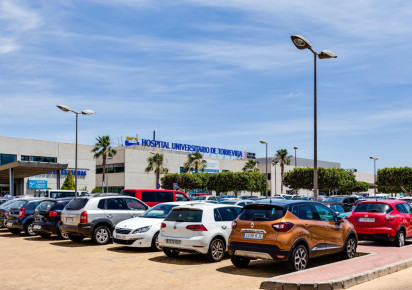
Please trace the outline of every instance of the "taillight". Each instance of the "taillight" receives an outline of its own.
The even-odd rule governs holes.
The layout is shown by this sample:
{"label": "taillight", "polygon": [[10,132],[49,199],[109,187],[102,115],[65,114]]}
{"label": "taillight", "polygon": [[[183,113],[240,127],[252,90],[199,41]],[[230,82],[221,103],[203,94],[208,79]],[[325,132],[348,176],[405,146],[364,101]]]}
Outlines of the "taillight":
{"label": "taillight", "polygon": [[285,232],[290,230],[294,225],[293,223],[287,222],[281,222],[283,223],[278,223],[272,224],[272,226],[275,231],[281,232]]}
{"label": "taillight", "polygon": [[[58,213],[54,211],[50,211],[49,213],[49,217],[54,217],[58,215]],[[87,218],[87,213],[86,215],[86,220]]]}
{"label": "taillight", "polygon": [[17,217],[25,217],[25,208],[22,208],[19,212],[19,216]]}
{"label": "taillight", "polygon": [[233,220],[231,224],[232,229],[235,229],[237,227],[237,223],[238,224],[236,220]]}
{"label": "taillight", "polygon": [[387,220],[394,220],[398,217],[395,215],[393,215],[393,211],[392,211],[386,215],[385,218]]}
{"label": "taillight", "polygon": [[88,218],[87,211],[83,211],[80,216],[80,223],[86,223],[88,222]]}
{"label": "taillight", "polygon": [[199,225],[190,225],[186,226],[186,229],[194,231],[206,231],[208,230],[204,227],[205,226],[201,224]]}
{"label": "taillight", "polygon": [[161,228],[165,228],[166,226],[166,224],[165,223],[161,223]]}

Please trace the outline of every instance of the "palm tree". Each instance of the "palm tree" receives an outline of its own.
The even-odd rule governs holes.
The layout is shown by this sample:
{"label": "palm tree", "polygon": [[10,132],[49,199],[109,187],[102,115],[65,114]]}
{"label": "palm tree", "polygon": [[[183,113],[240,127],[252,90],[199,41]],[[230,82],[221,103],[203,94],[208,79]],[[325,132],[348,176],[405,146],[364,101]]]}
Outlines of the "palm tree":
{"label": "palm tree", "polygon": [[288,153],[287,149],[281,149],[277,151],[272,162],[272,164],[277,165],[275,164],[280,163],[281,171],[281,194],[283,194],[283,184],[284,166],[286,165],[290,165],[290,160],[291,162],[292,155],[288,155]]}
{"label": "palm tree", "polygon": [[164,155],[162,154],[157,153],[147,159],[148,165],[145,170],[145,172],[150,173],[148,172],[154,171],[156,175],[156,189],[160,179],[160,174],[164,174],[168,173],[168,169],[164,167],[163,168]]}
{"label": "palm tree", "polygon": [[257,169],[257,164],[258,164],[260,163],[256,160],[252,159],[250,159],[245,165],[242,169],[244,171],[260,172],[259,171],[258,167]]}
{"label": "palm tree", "polygon": [[[111,147],[111,140],[109,136],[100,136],[96,138],[96,143],[94,147],[94,148],[90,151],[94,153],[94,158],[97,158],[102,157],[102,166],[103,172],[102,181],[104,185],[105,179],[105,174],[107,162],[107,158],[112,158],[117,154],[117,150]],[[103,188],[103,193],[104,191],[104,186],[102,186]]]}
{"label": "palm tree", "polygon": [[188,155],[188,160],[184,165],[184,169],[186,173],[191,172],[194,168],[195,172],[196,173],[198,173],[200,171],[204,171],[205,167],[206,169],[207,161],[203,159],[203,155],[199,152],[195,152]]}

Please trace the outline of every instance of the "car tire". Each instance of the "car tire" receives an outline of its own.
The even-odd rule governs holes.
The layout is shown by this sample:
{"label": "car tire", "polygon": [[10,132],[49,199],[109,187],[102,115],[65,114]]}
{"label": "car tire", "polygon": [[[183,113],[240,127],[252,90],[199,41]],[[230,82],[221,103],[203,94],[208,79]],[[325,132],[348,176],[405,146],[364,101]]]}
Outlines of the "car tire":
{"label": "car tire", "polygon": [[13,228],[9,228],[9,231],[13,234],[20,234],[22,230]]}
{"label": "car tire", "polygon": [[402,228],[400,231],[399,229],[396,235],[395,239],[393,243],[395,247],[403,247],[405,244],[405,232]]}
{"label": "car tire", "polygon": [[59,235],[57,236],[61,239],[68,240],[69,238],[69,234],[65,233],[63,233],[59,230],[57,235]]}
{"label": "car tire", "polygon": [[243,268],[247,267],[250,261],[250,258],[243,257],[237,256],[231,256],[231,260],[233,265],[239,268]]}
{"label": "car tire", "polygon": [[176,257],[178,256],[180,252],[179,251],[171,250],[164,250],[165,255],[167,255],[169,257]]}
{"label": "car tire", "polygon": [[345,243],[343,252],[342,253],[342,257],[345,259],[350,259],[355,257],[356,255],[357,242],[355,237],[353,235],[349,237],[348,238]]}
{"label": "car tire", "polygon": [[209,250],[207,254],[206,253],[206,258],[211,262],[219,262],[223,259],[225,252],[226,247],[225,242],[225,241],[220,238],[213,239],[209,246]]}
{"label": "car tire", "polygon": [[289,269],[293,271],[298,271],[306,269],[308,264],[308,259],[309,259],[308,255],[308,251],[307,249],[304,245],[300,244],[294,248],[287,262],[288,266]]}
{"label": "car tire", "polygon": [[111,233],[110,229],[106,226],[98,226],[93,232],[92,239],[95,244],[102,245],[109,243],[111,235]]}
{"label": "car tire", "polygon": [[51,234],[49,233],[43,233],[39,235],[43,238],[50,238]]}
{"label": "car tire", "polygon": [[68,234],[69,239],[74,242],[79,242],[83,240],[84,238],[83,236]]}
{"label": "car tire", "polygon": [[158,239],[159,233],[159,232],[155,234],[152,240],[151,247],[152,250],[157,251],[161,251],[162,249],[159,245]]}
{"label": "car tire", "polygon": [[33,236],[37,235],[33,230],[33,221],[29,221],[28,223],[27,221],[24,227],[25,234],[29,236]]}

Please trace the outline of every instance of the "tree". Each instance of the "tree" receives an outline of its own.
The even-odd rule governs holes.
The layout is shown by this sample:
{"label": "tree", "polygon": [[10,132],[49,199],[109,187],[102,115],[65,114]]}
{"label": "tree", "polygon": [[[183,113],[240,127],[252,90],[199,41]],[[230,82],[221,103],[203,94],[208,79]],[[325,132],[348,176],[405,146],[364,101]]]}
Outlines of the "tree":
{"label": "tree", "polygon": [[156,189],[160,179],[160,174],[164,174],[168,173],[168,169],[164,167],[163,163],[164,161],[164,155],[159,153],[157,153],[147,159],[148,165],[145,170],[145,172],[150,173],[148,172],[154,171],[156,175]]}
{"label": "tree", "polygon": [[[102,157],[102,166],[103,172],[102,181],[104,185],[105,179],[106,168],[107,162],[107,158],[112,158],[117,154],[117,150],[111,147],[111,140],[109,136],[100,136],[96,138],[96,142],[93,149],[90,151],[94,153],[94,158],[97,158]],[[101,187],[104,188],[104,186]]]}
{"label": "tree", "polygon": [[283,192],[283,183],[284,169],[285,165],[290,165],[290,163],[292,155],[288,155],[288,153],[287,149],[281,149],[277,151],[272,162],[274,165],[278,162],[280,163],[281,171],[281,195]]}
{"label": "tree", "polygon": [[412,195],[412,167],[394,167],[392,168],[387,168],[379,169],[377,173],[377,185],[380,191],[386,193],[398,193],[402,192],[406,195]]}
{"label": "tree", "polygon": [[199,152],[195,151],[197,152],[191,153],[190,154],[189,153],[187,162],[184,165],[184,169],[186,173],[190,173],[194,168],[195,172],[196,173],[198,173],[200,171],[204,172],[205,167],[206,169],[207,161],[203,159],[203,155]]}
{"label": "tree", "polygon": [[61,188],[63,190],[75,190],[75,182],[73,176],[70,169],[69,169],[68,174]]}
{"label": "tree", "polygon": [[103,193],[102,188],[97,187],[93,189],[91,193],[102,193],[102,191]]}
{"label": "tree", "polygon": [[242,169],[244,171],[260,172],[259,171],[258,167],[257,169],[257,164],[259,164],[259,162],[257,160],[251,159],[247,161],[245,165]]}

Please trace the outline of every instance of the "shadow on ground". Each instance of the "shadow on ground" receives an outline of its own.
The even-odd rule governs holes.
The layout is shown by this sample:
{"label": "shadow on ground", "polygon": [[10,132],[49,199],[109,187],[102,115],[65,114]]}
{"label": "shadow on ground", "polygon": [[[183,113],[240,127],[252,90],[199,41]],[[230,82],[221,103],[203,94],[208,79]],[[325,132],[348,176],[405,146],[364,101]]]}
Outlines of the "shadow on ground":
{"label": "shadow on ground", "polygon": [[[205,256],[200,254],[181,253],[176,257],[169,257],[164,254],[165,255],[155,257],[148,259],[151,261],[168,264],[181,265],[198,265],[207,264],[211,262],[207,261]],[[227,260],[227,257],[223,258]]]}
{"label": "shadow on ground", "polygon": [[51,236],[46,238],[39,236],[30,236],[32,237],[28,237],[24,238],[24,240],[31,241],[44,241],[42,242],[47,241],[67,241],[62,239],[57,236]]}
{"label": "shadow on ground", "polygon": [[8,232],[1,233],[0,237],[3,238],[3,237],[6,238],[19,238],[26,237],[24,233],[25,232],[23,232],[19,234],[13,234],[7,231]]}
{"label": "shadow on ground", "polygon": [[149,248],[145,248],[127,247],[119,246],[117,247],[113,247],[107,248],[107,251],[119,253],[132,254],[151,253],[160,253],[155,251],[154,251]]}
{"label": "shadow on ground", "polygon": [[95,244],[90,240],[86,240],[79,242],[74,242],[70,240],[60,240],[62,241],[54,242],[50,243],[50,245],[59,246],[59,247],[74,248],[85,247],[100,246]]}

